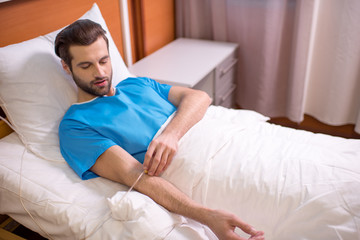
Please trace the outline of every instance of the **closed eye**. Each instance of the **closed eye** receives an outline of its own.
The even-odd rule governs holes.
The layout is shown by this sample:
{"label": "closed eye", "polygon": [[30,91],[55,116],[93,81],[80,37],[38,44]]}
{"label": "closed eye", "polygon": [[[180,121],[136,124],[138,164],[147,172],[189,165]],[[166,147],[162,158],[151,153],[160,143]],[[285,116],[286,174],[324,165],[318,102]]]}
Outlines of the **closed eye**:
{"label": "closed eye", "polygon": [[104,56],[106,57],[101,58],[99,62],[101,64],[106,64],[109,60],[109,56]]}
{"label": "closed eye", "polygon": [[78,64],[79,67],[83,69],[88,69],[91,65],[91,63],[85,62]]}
{"label": "closed eye", "polygon": [[87,69],[91,66],[89,65],[85,65],[80,67],[83,69]]}

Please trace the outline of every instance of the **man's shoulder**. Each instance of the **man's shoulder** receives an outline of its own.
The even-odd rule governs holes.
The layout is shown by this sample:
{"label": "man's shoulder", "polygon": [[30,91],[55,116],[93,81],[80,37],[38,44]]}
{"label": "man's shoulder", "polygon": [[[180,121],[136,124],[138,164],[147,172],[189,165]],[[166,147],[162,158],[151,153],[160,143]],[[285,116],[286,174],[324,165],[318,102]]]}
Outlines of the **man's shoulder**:
{"label": "man's shoulder", "polygon": [[155,81],[147,77],[129,77],[119,82],[116,86],[116,87],[120,87],[128,85],[149,85],[153,83]]}
{"label": "man's shoulder", "polygon": [[75,117],[74,114],[73,115],[71,110],[69,114],[69,112],[70,108],[65,114],[61,120],[59,125],[59,129],[63,129],[64,130],[70,128],[71,128],[76,125],[80,124],[81,122],[76,119],[76,115]]}
{"label": "man's shoulder", "polygon": [[77,125],[81,125],[82,124],[81,117],[79,116],[83,115],[81,110],[82,108],[83,107],[79,104],[74,104],[69,107],[69,108],[65,113],[59,124],[59,129],[64,129],[73,127]]}

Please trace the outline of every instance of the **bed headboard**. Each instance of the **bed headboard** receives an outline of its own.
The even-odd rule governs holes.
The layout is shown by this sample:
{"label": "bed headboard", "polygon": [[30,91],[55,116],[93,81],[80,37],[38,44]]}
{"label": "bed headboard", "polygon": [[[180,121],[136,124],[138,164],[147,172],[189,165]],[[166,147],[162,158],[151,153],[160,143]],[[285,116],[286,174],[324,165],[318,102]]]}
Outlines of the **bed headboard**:
{"label": "bed headboard", "polygon": [[[91,8],[95,0],[63,0],[59,1],[49,0],[13,0],[8,2],[0,3],[0,47],[19,42],[33,38],[53,31],[71,23],[80,17]],[[117,47],[121,54],[123,54],[121,32],[120,11],[119,0],[102,0],[97,2],[100,9],[106,22],[113,39]]]}
{"label": "bed headboard", "polygon": [[[103,0],[99,1],[91,0],[63,0],[59,1],[49,0],[14,0],[0,3],[0,47],[2,47],[34,38],[51,32],[67,25],[71,23],[80,17],[91,8],[94,3],[97,3],[106,22],[112,37],[121,55],[123,55],[122,38],[121,34],[120,9],[119,0]],[[0,139],[13,131],[2,121],[0,121]]]}

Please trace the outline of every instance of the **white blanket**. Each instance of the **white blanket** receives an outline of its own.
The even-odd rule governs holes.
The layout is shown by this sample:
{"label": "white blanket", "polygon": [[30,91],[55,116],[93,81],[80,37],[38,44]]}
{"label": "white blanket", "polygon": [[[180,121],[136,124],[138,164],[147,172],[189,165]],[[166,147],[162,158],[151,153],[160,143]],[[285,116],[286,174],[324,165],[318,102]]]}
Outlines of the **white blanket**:
{"label": "white blanket", "polygon": [[263,121],[243,121],[242,112],[230,111],[220,108],[212,108],[204,120],[188,132],[181,142],[178,154],[169,168],[163,176],[184,191],[194,199],[210,207],[224,209],[234,213],[258,229],[265,231],[266,239],[274,240],[303,239],[316,240],[333,239],[360,239],[360,140],[350,140],[286,128],[270,124]]}
{"label": "white blanket", "polygon": [[[179,150],[169,168],[162,176],[177,186],[193,199],[211,207],[229,210],[258,229],[265,231],[266,239],[280,240],[285,239],[360,239],[359,231],[360,201],[360,140],[349,140],[285,128],[266,123],[267,118],[254,112],[242,110],[230,110],[219,107],[210,107],[204,119],[187,133],[180,141]],[[170,213],[142,194],[132,192],[126,200],[126,204],[116,205],[117,200],[128,189],[119,184],[100,178],[85,181],[81,181],[71,169],[64,163],[45,161],[28,152],[23,155],[24,147],[14,133],[0,141],[0,213],[10,215],[21,223],[47,237],[25,211],[20,203],[20,198],[36,220],[50,235],[52,239],[135,239],[216,239],[208,228],[191,220]]]}

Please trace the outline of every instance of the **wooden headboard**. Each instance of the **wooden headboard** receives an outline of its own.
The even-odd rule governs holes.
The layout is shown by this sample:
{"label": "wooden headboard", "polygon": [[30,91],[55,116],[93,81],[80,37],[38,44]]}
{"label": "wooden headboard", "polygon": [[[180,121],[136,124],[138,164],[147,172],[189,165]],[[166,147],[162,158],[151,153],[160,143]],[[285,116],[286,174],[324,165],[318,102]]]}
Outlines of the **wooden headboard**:
{"label": "wooden headboard", "polygon": [[[67,25],[79,18],[92,7],[95,2],[97,3],[105,20],[114,41],[121,55],[123,55],[122,38],[121,34],[120,9],[119,0],[90,0],[14,0],[0,3],[0,47],[2,47],[34,38],[51,32]],[[13,131],[2,121],[0,121],[0,139]]]}
{"label": "wooden headboard", "polygon": [[106,22],[113,39],[117,47],[121,54],[123,53],[121,32],[120,11],[119,0],[98,0],[97,2],[94,0],[63,0],[59,1],[53,0],[13,0],[8,2],[0,3],[0,47],[30,39],[51,32],[71,23],[80,17],[92,7],[93,3],[97,3]]}

